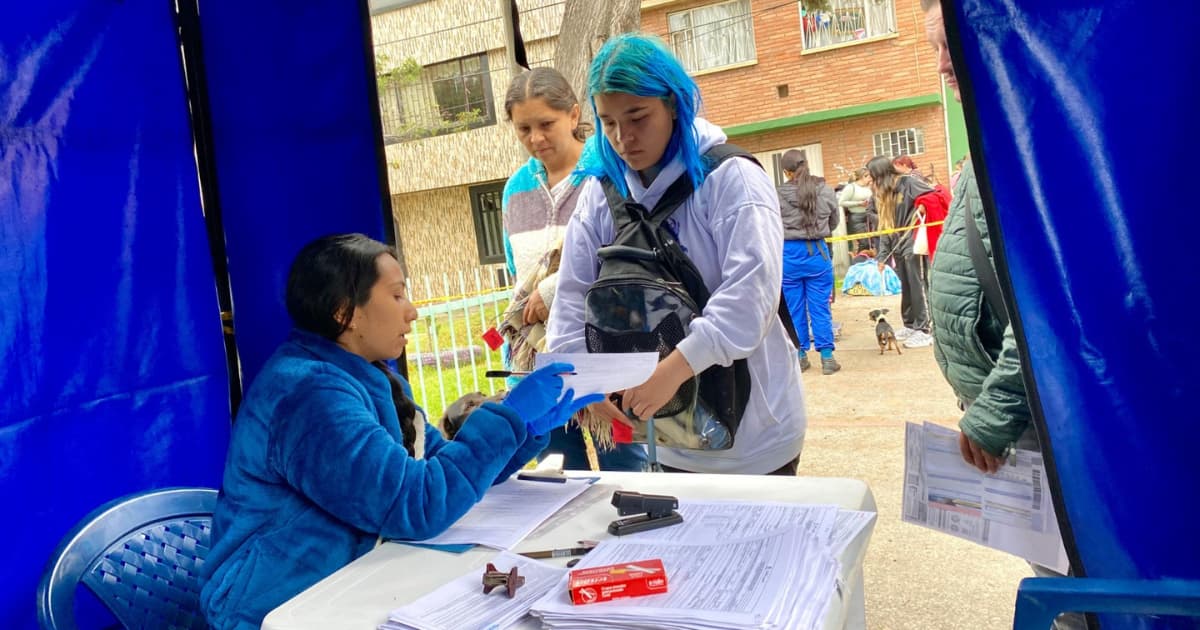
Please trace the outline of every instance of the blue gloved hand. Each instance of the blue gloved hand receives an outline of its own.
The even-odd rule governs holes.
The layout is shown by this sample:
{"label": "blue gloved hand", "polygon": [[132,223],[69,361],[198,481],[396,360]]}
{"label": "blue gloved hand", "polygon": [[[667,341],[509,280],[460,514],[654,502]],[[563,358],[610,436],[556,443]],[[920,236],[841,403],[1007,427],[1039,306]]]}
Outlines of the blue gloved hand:
{"label": "blue gloved hand", "polygon": [[553,363],[537,370],[528,375],[515,386],[502,403],[517,413],[535,435],[541,435],[565,423],[576,410],[603,398],[599,395],[589,396],[579,400],[573,400],[573,393],[569,391],[560,404],[563,385],[561,374],[572,372],[575,366],[567,363]]}
{"label": "blue gloved hand", "polygon": [[591,404],[604,400],[604,394],[592,394],[579,399],[574,399],[574,389],[568,389],[557,405],[541,417],[531,421],[527,420],[527,430],[535,436],[542,436],[557,428],[565,425],[578,411]]}
{"label": "blue gloved hand", "polygon": [[563,381],[561,374],[573,372],[574,366],[567,363],[552,363],[527,375],[515,385],[501,403],[513,410],[527,423],[540,418],[556,406],[562,393]]}

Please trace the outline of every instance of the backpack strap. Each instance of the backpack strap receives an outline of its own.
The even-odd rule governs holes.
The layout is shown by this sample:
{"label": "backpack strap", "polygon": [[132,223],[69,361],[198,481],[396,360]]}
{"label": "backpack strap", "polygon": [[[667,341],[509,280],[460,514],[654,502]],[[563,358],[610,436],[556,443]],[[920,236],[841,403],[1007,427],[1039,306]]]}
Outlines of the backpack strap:
{"label": "backpack strap", "polygon": [[[631,214],[630,207],[645,214],[645,218],[657,229],[691,196],[694,189],[686,171],[676,179],[656,204],[652,212],[646,212],[644,207],[625,198],[608,178],[602,178],[601,183],[614,223],[614,229],[619,232],[622,227],[634,221],[635,217]],[[744,158],[763,168],[761,164],[752,154],[733,144],[723,143],[711,147],[704,155],[709,174],[730,158]],[[800,347],[799,337],[785,299],[781,293],[778,309],[778,315],[788,335],[795,346]],[[698,288],[692,287],[689,291],[702,309],[707,300],[708,292],[701,282]],[[682,262],[694,272],[694,278],[699,278],[699,274],[684,253]]]}
{"label": "backpack strap", "polygon": [[611,180],[604,176],[600,181],[612,217],[615,231],[619,232],[623,226],[627,225],[633,222],[635,218],[628,210],[626,206],[629,202],[617,189]]}
{"label": "backpack strap", "polygon": [[1001,292],[997,275],[983,246],[983,240],[976,223],[973,200],[971,195],[967,192],[966,197],[967,213],[966,224],[967,243],[973,267],[977,278],[980,283],[985,299],[994,315],[999,319],[1003,327],[1007,327],[1009,323],[1009,318]]}
{"label": "backpack strap", "polygon": [[762,167],[755,156],[738,146],[730,143],[724,143],[713,146],[703,156],[710,162],[708,171],[710,172],[729,158],[734,157],[739,157],[749,160]]}

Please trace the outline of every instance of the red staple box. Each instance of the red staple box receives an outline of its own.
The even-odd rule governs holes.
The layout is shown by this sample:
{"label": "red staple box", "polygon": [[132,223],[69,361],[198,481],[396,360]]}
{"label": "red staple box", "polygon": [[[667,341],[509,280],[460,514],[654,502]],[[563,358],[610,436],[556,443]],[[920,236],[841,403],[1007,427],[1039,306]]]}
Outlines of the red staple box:
{"label": "red staple box", "polygon": [[570,572],[569,591],[572,602],[577,605],[601,602],[620,598],[644,596],[664,593],[668,591],[667,576],[660,559],[655,559],[574,570]]}

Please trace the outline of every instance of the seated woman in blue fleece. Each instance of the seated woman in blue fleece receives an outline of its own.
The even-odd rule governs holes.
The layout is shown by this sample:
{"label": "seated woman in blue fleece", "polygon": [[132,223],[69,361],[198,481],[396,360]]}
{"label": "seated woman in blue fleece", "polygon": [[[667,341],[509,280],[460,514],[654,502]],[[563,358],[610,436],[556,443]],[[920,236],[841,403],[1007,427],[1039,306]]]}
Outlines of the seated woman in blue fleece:
{"label": "seated woman in blue fleece", "polygon": [[255,379],[239,409],[213,523],[212,546],[203,569],[202,609],[213,629],[258,628],[268,612],[371,549],[379,538],[422,540],[442,532],[478,502],[490,486],[505,479],[547,446],[547,434],[600,395],[573,400],[571,389],[563,395],[561,373],[574,369],[568,364],[552,364],[523,380],[501,404],[485,403],[472,413],[452,441],[444,440],[412,402],[410,386],[383,363],[401,355],[417,311],[406,296],[405,276],[389,247],[359,234],[328,236],[306,245],[293,262],[287,284],[286,306],[295,328]]}

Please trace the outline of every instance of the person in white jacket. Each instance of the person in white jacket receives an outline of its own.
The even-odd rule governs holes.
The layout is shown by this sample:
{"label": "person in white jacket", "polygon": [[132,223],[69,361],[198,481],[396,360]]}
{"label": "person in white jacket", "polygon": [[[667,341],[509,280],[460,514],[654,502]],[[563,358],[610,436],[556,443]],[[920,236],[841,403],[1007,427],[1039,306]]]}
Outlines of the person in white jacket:
{"label": "person in white jacket", "polygon": [[751,378],[751,392],[731,448],[724,450],[658,449],[659,459],[666,469],[693,472],[795,475],[806,429],[806,415],[796,350],[778,316],[782,274],[782,223],[775,187],[761,167],[746,159],[730,158],[708,173],[703,153],[727,139],[723,131],[697,116],[701,98],[695,83],[659,39],[642,34],[623,34],[608,41],[596,55],[589,72],[589,92],[602,132],[595,139],[601,164],[583,186],[577,208],[567,227],[556,298],[551,309],[548,343],[549,352],[586,352],[584,296],[598,275],[597,249],[614,241],[614,224],[600,181],[607,178],[628,198],[650,209],[681,174],[691,178],[696,190],[666,223],[699,271],[711,295],[700,316],[691,321],[688,334],[657,367],[648,382],[622,392],[622,410],[608,400],[593,405],[593,412],[623,420],[626,410],[637,419],[649,419],[672,398],[682,383],[708,368],[746,358]]}

